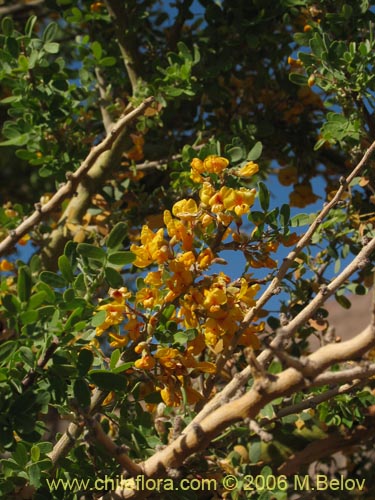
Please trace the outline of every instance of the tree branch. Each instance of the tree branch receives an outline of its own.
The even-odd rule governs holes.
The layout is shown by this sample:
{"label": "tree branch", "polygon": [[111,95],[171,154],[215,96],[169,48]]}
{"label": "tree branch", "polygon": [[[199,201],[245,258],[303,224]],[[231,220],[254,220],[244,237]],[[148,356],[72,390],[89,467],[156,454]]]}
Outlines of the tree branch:
{"label": "tree branch", "polygon": [[140,56],[135,42],[133,38],[130,34],[131,30],[129,15],[127,11],[126,4],[120,0],[104,0],[108,11],[114,22],[117,37],[121,53],[132,88],[133,95],[134,95],[141,77],[140,72]]}
{"label": "tree branch", "polygon": [[[67,220],[72,219],[72,213],[79,216],[79,212],[85,212],[90,200],[86,201],[93,191],[93,182],[102,180],[107,171],[112,166],[112,162],[122,154],[122,147],[117,147],[124,136],[126,126],[137,118],[154,101],[154,97],[149,97],[139,106],[120,119],[112,129],[110,134],[98,145],[93,147],[86,158],[75,172],[67,174],[67,181],[53,196],[45,205],[37,204],[34,212],[27,218],[0,243],[0,257],[8,252],[17,242],[22,237],[41,221],[43,217],[57,209],[66,198],[73,197],[59,223],[59,227],[52,233],[51,238],[52,245],[42,255],[45,262],[53,258],[55,249],[64,245],[68,238],[63,236],[63,225]],[[77,189],[77,196],[73,196]],[[86,204],[82,203],[84,197]]]}
{"label": "tree branch", "polygon": [[[155,478],[165,476],[169,467],[179,467],[187,457],[202,450],[218,435],[227,427],[239,421],[247,419],[254,419],[263,407],[274,399],[282,396],[286,397],[304,388],[314,385],[313,380],[326,369],[334,364],[358,358],[370,349],[375,344],[375,332],[369,327],[354,338],[338,345],[326,345],[307,357],[309,362],[311,380],[307,380],[302,373],[293,368],[289,368],[277,375],[256,381],[248,392],[234,401],[224,404],[207,415],[200,423],[196,423],[185,430],[179,438],[140,465],[146,478]],[[111,500],[120,498],[137,499],[147,497],[151,492],[145,491],[123,490],[119,488],[114,492],[103,496],[101,500]]]}
{"label": "tree branch", "polygon": [[25,3],[24,2],[20,2],[14,5],[4,6],[6,7],[0,7],[0,16],[14,14],[17,12],[29,10],[33,9],[34,7],[38,7],[45,3],[45,0],[32,0]]}

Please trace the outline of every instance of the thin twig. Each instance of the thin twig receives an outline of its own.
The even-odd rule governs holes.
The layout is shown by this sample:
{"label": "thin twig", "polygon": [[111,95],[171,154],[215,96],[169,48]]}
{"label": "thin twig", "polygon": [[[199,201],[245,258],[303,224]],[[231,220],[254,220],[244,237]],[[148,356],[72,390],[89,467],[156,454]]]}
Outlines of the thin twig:
{"label": "thin twig", "polygon": [[[44,368],[55,352],[59,345],[59,341],[57,337],[55,337],[49,346],[46,350],[43,356],[39,359],[36,366],[40,369]],[[31,369],[24,378],[21,383],[23,390],[25,390],[32,385],[34,381],[37,376],[38,372],[37,370]]]}

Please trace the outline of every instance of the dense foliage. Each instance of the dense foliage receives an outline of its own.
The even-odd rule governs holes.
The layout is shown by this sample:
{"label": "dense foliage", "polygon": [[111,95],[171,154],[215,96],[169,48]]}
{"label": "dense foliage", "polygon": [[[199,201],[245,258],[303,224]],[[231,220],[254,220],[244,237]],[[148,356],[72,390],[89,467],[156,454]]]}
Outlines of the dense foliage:
{"label": "dense foliage", "polygon": [[[333,295],[342,308],[350,308],[350,294],[365,295],[373,283],[375,177],[371,154],[375,148],[374,3],[367,0],[177,0],[173,2],[150,0],[108,1],[39,0],[1,3],[0,63],[1,131],[0,284],[0,491],[2,498],[69,499],[89,498],[286,499],[323,485],[318,498],[373,498],[371,461],[374,436],[375,307],[368,319],[368,328],[344,343],[330,326],[325,303]],[[312,354],[312,337],[323,347]],[[204,480],[212,480],[211,489],[204,488]]]}

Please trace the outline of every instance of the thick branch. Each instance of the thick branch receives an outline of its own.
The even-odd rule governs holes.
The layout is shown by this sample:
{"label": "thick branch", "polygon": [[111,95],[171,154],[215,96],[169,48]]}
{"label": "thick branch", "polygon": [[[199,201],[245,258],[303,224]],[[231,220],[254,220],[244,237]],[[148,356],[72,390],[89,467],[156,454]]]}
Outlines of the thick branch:
{"label": "thick branch", "polygon": [[[293,368],[288,368],[276,376],[255,381],[253,386],[246,394],[234,401],[225,404],[213,411],[198,424],[194,425],[187,430],[175,441],[143,463],[141,468],[147,479],[165,476],[169,467],[179,467],[187,457],[202,450],[221,432],[229,426],[241,420],[255,418],[260,409],[277,397],[286,397],[304,388],[314,385],[313,380],[326,369],[334,364],[357,358],[374,346],[375,340],[375,333],[372,328],[368,328],[354,338],[339,345],[327,345],[322,347],[314,353],[307,357],[310,367],[310,380],[306,379],[299,371]],[[131,499],[147,497],[150,492],[141,492],[117,489],[116,492],[104,496],[103,500],[123,498]]]}

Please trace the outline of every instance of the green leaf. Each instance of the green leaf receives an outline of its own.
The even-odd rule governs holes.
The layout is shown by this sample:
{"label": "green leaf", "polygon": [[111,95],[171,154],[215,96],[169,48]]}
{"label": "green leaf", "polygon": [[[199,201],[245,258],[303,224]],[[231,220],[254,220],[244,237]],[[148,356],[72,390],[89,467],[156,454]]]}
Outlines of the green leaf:
{"label": "green leaf", "polygon": [[55,54],[59,52],[59,43],[55,42],[49,42],[45,44],[44,45],[43,47],[46,52],[51,54]]}
{"label": "green leaf", "polygon": [[[14,38],[8,38],[6,45],[9,52],[14,58],[18,58],[19,54],[19,49],[20,51],[19,45],[16,39]],[[27,70],[28,63],[26,64],[26,68]]]}
{"label": "green leaf", "polygon": [[179,331],[175,334],[173,338],[174,342],[178,343],[179,344],[184,345],[189,341],[193,340],[197,336],[198,332],[196,329],[192,328],[185,331]]}
{"label": "green leaf", "polygon": [[2,19],[1,26],[2,33],[6,36],[11,36],[13,32],[14,28],[14,26],[13,22],[11,18],[7,16]]}
{"label": "green leaf", "polygon": [[164,88],[164,91],[167,96],[173,97],[177,97],[181,95],[182,95],[183,91],[184,90],[178,87],[172,87],[168,86]]}
{"label": "green leaf", "polygon": [[298,214],[292,217],[290,222],[292,227],[298,227],[308,225],[310,225],[311,221],[311,215],[313,214],[309,214],[301,213],[303,214]]}
{"label": "green leaf", "polygon": [[77,365],[78,371],[80,376],[84,376],[88,372],[91,367],[94,360],[94,356],[91,350],[89,349],[81,349],[78,356]]}
{"label": "green leaf", "polygon": [[50,22],[52,23],[48,24],[44,31],[42,36],[42,40],[45,42],[50,42],[56,37],[58,29],[58,26],[56,22]]}
{"label": "green leaf", "polygon": [[161,323],[166,323],[173,315],[175,311],[175,306],[172,304],[167,305],[165,308],[162,312],[161,317]]}
{"label": "green leaf", "polygon": [[259,199],[261,207],[264,211],[267,211],[269,207],[270,198],[270,194],[266,186],[263,182],[259,182],[258,185],[258,191]]}
{"label": "green leaf", "polygon": [[263,212],[257,211],[251,211],[248,216],[249,221],[254,223],[257,227],[258,226],[264,223],[265,219],[265,215]]}
{"label": "green leaf", "polygon": [[32,324],[36,323],[36,322],[38,319],[39,315],[38,311],[34,310],[29,310],[20,314],[20,320],[23,325]]}
{"label": "green leaf", "polygon": [[97,327],[99,326],[105,321],[106,317],[106,311],[101,310],[94,315],[91,321],[91,325],[95,327]]}
{"label": "green leaf", "polygon": [[108,262],[111,264],[120,266],[132,263],[135,260],[136,256],[133,252],[127,251],[120,251],[122,252],[117,252],[113,253],[108,256]]}
{"label": "green leaf", "polygon": [[290,218],[290,206],[287,204],[283,204],[280,209],[280,222],[283,229],[284,227],[284,229],[288,227]]}
{"label": "green leaf", "polygon": [[241,161],[244,157],[244,153],[243,148],[242,148],[238,146],[234,146],[227,150],[226,153],[229,157],[232,163],[233,162],[237,162]]}
{"label": "green leaf", "polygon": [[123,284],[123,279],[120,273],[113,268],[109,267],[106,267],[104,271],[105,277],[106,280],[110,287],[115,289],[119,288],[124,285]]}
{"label": "green leaf", "polygon": [[66,255],[62,254],[58,259],[58,267],[64,279],[69,283],[69,282],[73,282],[74,278],[74,276],[71,265],[69,259]]}
{"label": "green leaf", "polygon": [[113,370],[116,366],[119,360],[121,355],[121,351],[119,349],[115,349],[112,353],[111,355],[110,362],[110,369]]}
{"label": "green leaf", "polygon": [[294,84],[303,86],[307,85],[308,79],[308,77],[299,73],[290,73],[289,76],[289,80]]}
{"label": "green leaf", "polygon": [[351,303],[349,299],[343,295],[339,295],[337,292],[335,295],[335,298],[338,304],[342,306],[345,309],[350,309],[351,307]]}
{"label": "green leaf", "polygon": [[12,454],[12,458],[24,469],[28,461],[28,454],[25,446],[22,442],[18,442],[15,450]]}
{"label": "green leaf", "polygon": [[37,464],[33,464],[28,468],[28,472],[30,483],[30,485],[36,487],[34,488],[39,488],[40,484],[41,475],[39,466]]}
{"label": "green leaf", "polygon": [[10,340],[0,344],[0,362],[2,362],[8,358],[14,351],[18,349],[18,345],[16,341],[15,343],[14,340]]}
{"label": "green leaf", "polygon": [[113,228],[108,236],[106,241],[106,245],[109,250],[116,249],[120,246],[121,246],[124,239],[127,236],[128,232],[127,225],[123,222],[118,222]]}
{"label": "green leaf", "polygon": [[64,328],[65,330],[69,330],[74,324],[74,328],[77,329],[77,324],[80,319],[81,319],[83,310],[84,310],[83,307],[77,307],[77,308],[73,310],[66,322]]}
{"label": "green leaf", "polygon": [[81,408],[87,408],[90,406],[91,398],[91,392],[89,387],[86,381],[82,379],[77,379],[74,383],[73,389],[74,395],[77,400],[78,403]]}
{"label": "green leaf", "polygon": [[31,458],[33,462],[38,462],[40,458],[40,449],[37,445],[33,445],[30,452]]}
{"label": "green leaf", "polygon": [[91,45],[91,49],[96,60],[100,60],[102,56],[102,48],[101,44],[97,41],[94,41]]}
{"label": "green leaf", "polygon": [[18,63],[19,69],[25,72],[27,72],[29,68],[29,62],[26,56],[22,54],[21,53],[18,57]]}
{"label": "green leaf", "polygon": [[24,133],[10,139],[0,142],[0,146],[23,146],[28,143],[30,136],[28,133]]}
{"label": "green leaf", "polygon": [[31,292],[32,283],[31,276],[29,270],[26,266],[21,266],[18,270],[17,293],[19,298],[21,302],[27,302],[30,296]]}
{"label": "green leaf", "polygon": [[31,37],[35,24],[37,20],[37,16],[33,15],[34,16],[29,17],[26,23],[25,28],[25,35],[29,37]]}
{"label": "green leaf", "polygon": [[85,243],[81,243],[77,245],[77,252],[83,257],[95,260],[102,262],[106,259],[106,253],[103,249],[90,244]]}
{"label": "green leaf", "polygon": [[261,142],[259,140],[253,147],[248,154],[246,159],[248,160],[246,161],[254,161],[258,159],[261,156],[263,147]]}
{"label": "green leaf", "polygon": [[104,390],[118,390],[125,391],[127,383],[127,379],[123,376],[119,374],[107,371],[108,370],[91,370],[89,373],[90,381],[98,387]]}
{"label": "green leaf", "polygon": [[24,364],[34,369],[34,365],[35,361],[34,355],[30,348],[29,348],[25,346],[21,346],[18,350],[17,352],[17,356],[22,360]]}
{"label": "green leaf", "polygon": [[128,362],[123,364],[122,364],[112,369],[112,372],[115,373],[122,373],[122,372],[127,370],[133,366],[134,364],[134,362]]}
{"label": "green leaf", "polygon": [[61,276],[53,272],[49,271],[43,271],[40,275],[40,280],[45,283],[49,285],[53,288],[64,288],[67,284],[64,278]]}
{"label": "green leaf", "polygon": [[100,60],[99,63],[101,66],[110,67],[115,65],[117,61],[115,57],[113,57],[107,56],[109,57],[105,57]]}
{"label": "green leaf", "polygon": [[152,393],[145,396],[145,399],[144,397],[145,402],[152,404],[157,404],[163,401],[160,393],[160,391],[156,391]]}

